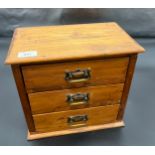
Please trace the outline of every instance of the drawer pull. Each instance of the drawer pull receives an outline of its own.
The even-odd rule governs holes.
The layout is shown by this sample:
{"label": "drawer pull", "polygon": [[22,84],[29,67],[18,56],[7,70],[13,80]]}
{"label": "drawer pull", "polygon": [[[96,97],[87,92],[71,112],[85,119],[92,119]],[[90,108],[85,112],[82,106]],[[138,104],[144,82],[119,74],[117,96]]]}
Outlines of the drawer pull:
{"label": "drawer pull", "polygon": [[65,74],[65,80],[71,83],[82,82],[86,81],[90,79],[90,69],[84,69],[82,70],[78,69],[74,71],[66,71]]}
{"label": "drawer pull", "polygon": [[73,127],[76,127],[85,126],[87,121],[88,121],[88,116],[86,115],[77,115],[75,116],[69,116],[68,119],[68,124]]}
{"label": "drawer pull", "polygon": [[68,104],[72,106],[73,105],[77,105],[88,104],[89,98],[89,93],[79,93],[75,94],[71,94],[67,95],[67,102],[70,103]]}

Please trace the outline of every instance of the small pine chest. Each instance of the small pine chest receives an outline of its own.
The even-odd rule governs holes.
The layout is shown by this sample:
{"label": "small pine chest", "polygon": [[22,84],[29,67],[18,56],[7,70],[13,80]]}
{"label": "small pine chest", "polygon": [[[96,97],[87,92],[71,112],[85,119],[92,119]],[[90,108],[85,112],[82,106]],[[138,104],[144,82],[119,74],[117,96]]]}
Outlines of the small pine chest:
{"label": "small pine chest", "polygon": [[39,27],[19,28],[15,30],[6,60],[6,64],[11,64],[12,69],[15,80],[28,127],[28,138],[29,140],[74,133],[84,132],[102,129],[119,127],[124,126],[123,118],[130,86],[136,62],[137,54],[144,52],[144,49],[139,45],[116,23],[98,23],[94,24],[82,24],[76,25],[54,26]]}

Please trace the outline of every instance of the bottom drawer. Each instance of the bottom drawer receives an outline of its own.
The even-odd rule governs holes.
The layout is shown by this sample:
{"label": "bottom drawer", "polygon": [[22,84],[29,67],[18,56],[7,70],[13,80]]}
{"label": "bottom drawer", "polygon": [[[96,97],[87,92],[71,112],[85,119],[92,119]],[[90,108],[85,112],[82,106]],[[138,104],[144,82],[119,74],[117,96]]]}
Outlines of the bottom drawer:
{"label": "bottom drawer", "polygon": [[116,120],[118,112],[119,106],[119,104],[115,104],[113,105],[101,106],[97,107],[81,109],[76,110],[72,110],[60,112],[49,113],[43,114],[33,115],[34,120],[36,129],[36,131],[41,132],[53,131],[64,130],[68,129],[81,127],[86,126],[96,125],[108,123],[113,122]]}

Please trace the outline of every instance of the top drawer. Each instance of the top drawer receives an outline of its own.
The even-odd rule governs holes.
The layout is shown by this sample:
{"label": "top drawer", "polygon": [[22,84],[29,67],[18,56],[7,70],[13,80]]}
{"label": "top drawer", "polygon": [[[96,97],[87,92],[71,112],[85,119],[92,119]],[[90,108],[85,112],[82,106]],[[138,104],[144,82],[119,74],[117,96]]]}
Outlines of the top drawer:
{"label": "top drawer", "polygon": [[129,59],[128,57],[125,57],[121,58],[109,58],[101,60],[95,60],[81,61],[69,62],[50,64],[46,64],[28,65],[22,66],[22,70],[26,88],[28,92],[33,92],[49,90],[62,89],[69,88],[86,86],[93,85],[102,85],[118,83],[122,83],[125,81],[125,77]]}

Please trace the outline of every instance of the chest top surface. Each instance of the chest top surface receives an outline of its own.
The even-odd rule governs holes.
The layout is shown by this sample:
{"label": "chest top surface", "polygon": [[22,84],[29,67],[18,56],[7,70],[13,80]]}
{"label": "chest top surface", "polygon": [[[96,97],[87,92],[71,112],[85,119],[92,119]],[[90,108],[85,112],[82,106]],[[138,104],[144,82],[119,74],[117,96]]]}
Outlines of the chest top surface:
{"label": "chest top surface", "polygon": [[13,37],[6,60],[6,64],[16,64],[45,62],[52,61],[50,62],[58,61],[87,58],[99,57],[103,57],[115,55],[120,55],[136,53],[140,53],[145,50],[137,43],[117,24],[112,22],[113,23],[105,23],[83,24],[74,25],[54,26],[33,27],[21,28],[17,28],[14,33]]}

